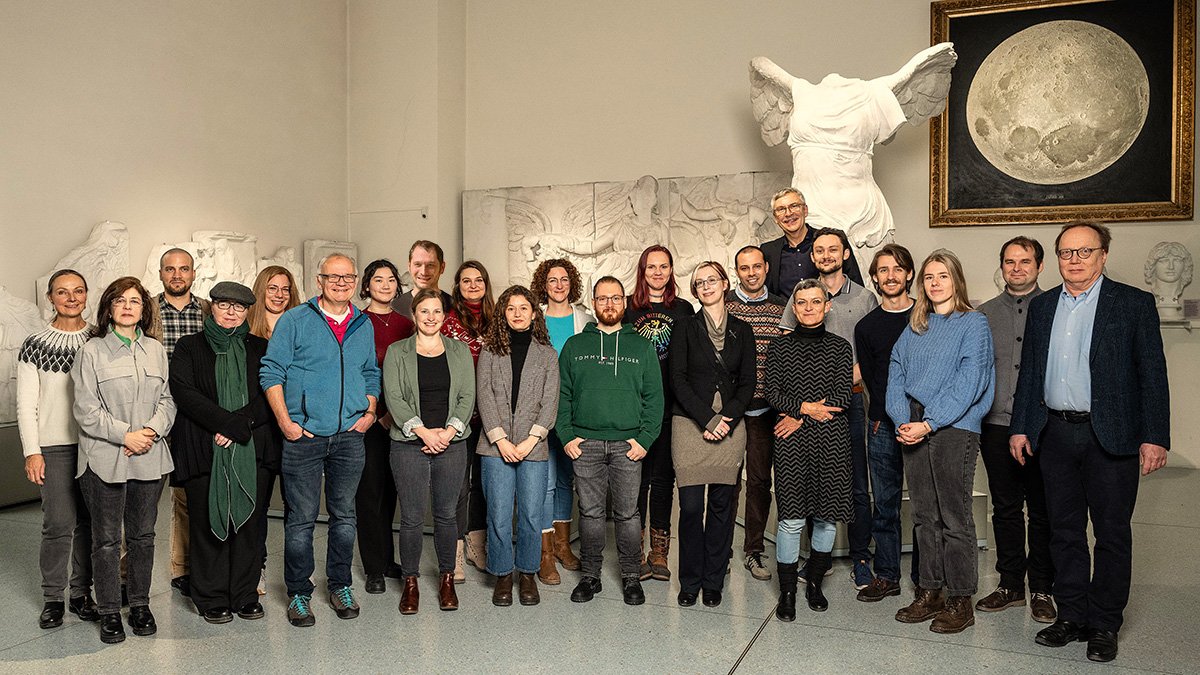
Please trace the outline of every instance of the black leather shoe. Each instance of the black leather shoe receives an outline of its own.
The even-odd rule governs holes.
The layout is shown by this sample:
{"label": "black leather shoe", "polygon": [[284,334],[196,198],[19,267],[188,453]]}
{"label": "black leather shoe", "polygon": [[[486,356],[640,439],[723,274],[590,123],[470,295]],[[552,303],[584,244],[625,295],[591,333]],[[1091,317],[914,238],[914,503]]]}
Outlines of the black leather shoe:
{"label": "black leather shoe", "polygon": [[710,607],[715,607],[720,605],[722,600],[722,594],[720,590],[702,589],[702,601],[705,606]]}
{"label": "black leather shoe", "polygon": [[211,624],[223,624],[231,622],[233,618],[232,611],[228,608],[214,608],[203,612],[203,617],[205,621]]}
{"label": "black leather shoe", "polygon": [[241,618],[247,620],[255,620],[263,618],[265,614],[263,606],[258,601],[254,601],[241,606],[237,611],[237,615]]}
{"label": "black leather shoe", "polygon": [[107,644],[112,644],[121,642],[125,640],[126,636],[123,626],[121,615],[118,613],[101,615],[99,620],[100,626],[100,637],[102,641]]}
{"label": "black leather shoe", "polygon": [[90,594],[76,598],[72,598],[68,605],[69,611],[77,615],[80,620],[89,622],[98,621],[100,617],[97,607]]}
{"label": "black leather shoe", "polygon": [[1118,632],[1096,629],[1091,632],[1087,642],[1087,659],[1096,662],[1108,662],[1114,660],[1118,653]]}
{"label": "black leather shoe", "polygon": [[370,594],[382,594],[386,592],[385,576],[382,574],[368,576],[364,587],[365,591]]}
{"label": "black leather shoe", "polygon": [[595,577],[584,576],[572,592],[570,598],[572,602],[581,603],[588,602],[592,600],[595,594],[601,592],[602,586],[600,579]]}
{"label": "black leather shoe", "polygon": [[184,575],[182,576],[173,578],[171,581],[171,586],[179,590],[182,596],[187,597],[191,597],[190,588],[190,575]]}
{"label": "black leather shoe", "polygon": [[404,578],[400,565],[394,563],[390,563],[387,568],[384,574],[385,578],[400,579]]}
{"label": "black leather shoe", "polygon": [[44,603],[43,609],[39,617],[39,627],[42,629],[49,629],[61,626],[63,624],[64,610],[65,604],[60,601],[48,601]]}
{"label": "black leather shoe", "polygon": [[698,594],[694,592],[683,591],[681,590],[677,597],[678,604],[683,607],[690,607],[696,605]]}
{"label": "black leather shoe", "polygon": [[1088,640],[1088,629],[1084,624],[1060,619],[1037,633],[1035,639],[1036,643],[1044,646],[1055,647],[1063,647],[1072,642]]}
{"label": "black leather shoe", "polygon": [[635,577],[623,578],[623,598],[626,605],[642,605],[645,601],[645,596],[639,579]]}
{"label": "black leather shoe", "polygon": [[146,636],[155,635],[157,628],[155,620],[148,606],[141,606],[137,607],[131,607],[128,620],[134,634],[138,636]]}

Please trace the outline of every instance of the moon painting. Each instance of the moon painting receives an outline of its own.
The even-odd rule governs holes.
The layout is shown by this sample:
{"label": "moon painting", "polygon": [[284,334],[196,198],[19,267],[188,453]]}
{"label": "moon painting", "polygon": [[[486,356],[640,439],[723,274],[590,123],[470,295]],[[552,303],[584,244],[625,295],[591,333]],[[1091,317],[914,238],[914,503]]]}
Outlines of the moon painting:
{"label": "moon painting", "polygon": [[1100,172],[1118,160],[1134,144],[1146,121],[1150,98],[1150,86],[1146,69],[1132,47],[1113,31],[1085,21],[1064,20],[1038,24],[1015,33],[1000,44],[983,60],[967,92],[966,119],[970,137],[981,154],[996,168],[1015,179],[1040,185],[1058,185],[1076,182]]}

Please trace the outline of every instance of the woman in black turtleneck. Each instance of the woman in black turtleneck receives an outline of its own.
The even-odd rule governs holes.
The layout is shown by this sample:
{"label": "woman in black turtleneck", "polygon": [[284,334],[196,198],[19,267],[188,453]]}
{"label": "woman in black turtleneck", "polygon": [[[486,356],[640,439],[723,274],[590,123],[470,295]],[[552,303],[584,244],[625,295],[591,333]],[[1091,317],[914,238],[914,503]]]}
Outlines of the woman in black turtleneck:
{"label": "woman in black turtleneck", "polygon": [[[496,606],[511,606],[514,568],[519,574],[519,600],[525,606],[539,603],[536,579],[543,552],[552,553],[550,535],[541,533],[548,467],[547,437],[557,415],[559,384],[557,354],[549,339],[544,316],[531,291],[521,285],[506,289],[496,304],[477,365],[477,408],[483,425],[476,452],[481,458],[482,480],[487,506],[487,568],[497,579],[492,601]],[[518,516],[516,549],[512,546],[514,499]]]}

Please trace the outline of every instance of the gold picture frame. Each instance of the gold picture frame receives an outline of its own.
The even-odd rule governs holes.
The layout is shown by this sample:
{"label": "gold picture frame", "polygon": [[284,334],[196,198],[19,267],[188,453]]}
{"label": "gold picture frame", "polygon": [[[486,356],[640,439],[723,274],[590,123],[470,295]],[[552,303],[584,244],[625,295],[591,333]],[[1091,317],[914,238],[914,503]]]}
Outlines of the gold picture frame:
{"label": "gold picture frame", "polygon": [[[959,56],[945,112],[930,121],[930,227],[1071,222],[1075,220],[1126,221],[1192,220],[1193,214],[1196,0],[939,0],[931,3],[931,44],[952,41]],[[982,63],[995,51],[998,60],[1017,52],[997,48],[1015,34],[1049,21],[1078,21],[1112,31],[1130,46],[1146,70],[1148,95],[1141,130],[1111,164],[1091,175],[1072,182],[1048,184],[1022,180],[991,163],[973,140],[967,117],[967,98]],[[1007,73],[1035,73],[1027,61],[1013,61]],[[988,118],[976,117],[975,128],[990,131]],[[1066,77],[1096,78],[1097,72],[1070,72]],[[997,136],[994,145],[1012,142],[1012,137]],[[1040,142],[1051,142],[1047,133]]]}

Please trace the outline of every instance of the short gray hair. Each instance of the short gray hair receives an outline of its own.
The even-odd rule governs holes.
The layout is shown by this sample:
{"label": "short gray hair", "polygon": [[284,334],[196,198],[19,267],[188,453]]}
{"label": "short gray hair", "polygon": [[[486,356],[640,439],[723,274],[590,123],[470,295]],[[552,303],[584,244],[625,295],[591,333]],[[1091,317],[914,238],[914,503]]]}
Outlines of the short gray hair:
{"label": "short gray hair", "polygon": [[772,204],[779,199],[788,194],[794,194],[798,196],[801,201],[806,205],[807,201],[802,192],[795,188],[789,186],[780,190],[773,195],[771,201]]}
{"label": "short gray hair", "polygon": [[344,259],[350,262],[350,263],[357,273],[357,266],[355,260],[348,255],[338,252],[333,252],[321,258],[318,264],[318,273],[322,273],[327,262],[334,259]]}
{"label": "short gray hair", "polygon": [[797,294],[801,291],[818,288],[825,292],[827,298],[828,296],[828,291],[819,279],[815,278],[810,278],[808,279],[803,279],[796,284],[792,292],[791,299],[794,301]]}

